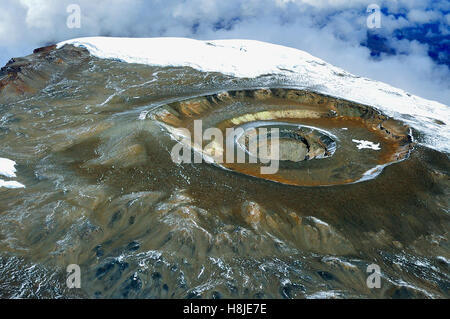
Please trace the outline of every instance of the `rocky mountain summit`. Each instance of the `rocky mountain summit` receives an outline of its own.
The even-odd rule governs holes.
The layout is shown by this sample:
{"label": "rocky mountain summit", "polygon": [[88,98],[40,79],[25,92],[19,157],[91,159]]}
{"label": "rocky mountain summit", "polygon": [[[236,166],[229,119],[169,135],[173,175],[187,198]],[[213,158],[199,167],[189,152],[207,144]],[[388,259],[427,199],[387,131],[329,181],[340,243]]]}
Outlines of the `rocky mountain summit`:
{"label": "rocky mountain summit", "polygon": [[[21,183],[21,188],[0,187],[0,297],[190,298],[448,298],[450,286],[449,207],[448,109],[444,105],[416,97],[382,83],[356,77],[304,52],[254,41],[198,41],[186,39],[92,39],[77,39],[35,50],[30,56],[11,59],[0,72],[0,159],[9,166],[0,172],[5,181]],[[261,164],[220,162],[215,155],[228,153],[218,139],[197,144],[185,138],[188,132],[194,136],[196,121],[201,121],[204,129],[217,128],[225,140],[227,128],[242,128],[244,133],[232,141],[249,156],[253,155],[250,142],[258,136],[254,128],[278,128],[281,133],[277,138],[267,137],[264,146],[280,141],[281,160],[278,172],[272,175],[260,174]],[[83,271],[81,290],[68,289],[65,284],[66,266],[77,263]],[[202,162],[173,162],[172,151],[175,146],[187,147],[191,156],[200,155]],[[367,286],[368,266],[375,264],[381,269],[381,288]]]}

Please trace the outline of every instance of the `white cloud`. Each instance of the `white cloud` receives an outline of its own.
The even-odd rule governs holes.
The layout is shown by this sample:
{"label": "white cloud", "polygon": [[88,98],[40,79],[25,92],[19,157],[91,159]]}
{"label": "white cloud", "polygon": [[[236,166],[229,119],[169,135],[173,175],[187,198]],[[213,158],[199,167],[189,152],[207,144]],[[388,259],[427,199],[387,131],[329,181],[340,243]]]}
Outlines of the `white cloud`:
{"label": "white cloud", "polygon": [[439,21],[443,19],[443,14],[439,12],[437,12],[433,10],[426,10],[426,11],[414,9],[409,12],[407,16],[409,21],[413,23],[421,23],[419,24],[429,23],[435,21]]}

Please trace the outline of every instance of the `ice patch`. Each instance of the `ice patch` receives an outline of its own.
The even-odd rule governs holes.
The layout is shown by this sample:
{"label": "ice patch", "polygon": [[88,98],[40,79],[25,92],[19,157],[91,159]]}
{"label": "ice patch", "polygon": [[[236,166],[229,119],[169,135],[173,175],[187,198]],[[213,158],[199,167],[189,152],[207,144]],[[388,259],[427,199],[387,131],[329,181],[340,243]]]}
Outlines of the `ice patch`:
{"label": "ice patch", "polygon": [[0,180],[0,188],[3,187],[13,189],[21,188],[25,188],[25,185],[22,184],[16,181],[5,181],[1,179]]}
{"label": "ice patch", "polygon": [[370,141],[362,140],[360,140],[352,139],[353,142],[358,144],[357,147],[357,148],[361,150],[361,149],[365,149],[380,150],[380,143],[376,144]]}
{"label": "ice patch", "polygon": [[388,164],[383,164],[385,165],[378,165],[365,172],[362,177],[356,182],[361,182],[373,179],[377,177],[383,170]]}
{"label": "ice patch", "polygon": [[0,175],[7,176],[5,177],[11,178],[16,177],[15,171],[16,173],[15,165],[16,165],[15,161],[8,159],[4,158],[0,158]]}
{"label": "ice patch", "polygon": [[59,43],[58,48],[68,44],[85,48],[96,57],[150,65],[191,67],[204,72],[218,72],[237,77],[248,77],[253,78],[264,75],[280,75],[289,80],[291,85],[301,89],[312,89],[317,92],[372,106],[380,110],[389,116],[399,119],[424,134],[422,144],[437,150],[450,153],[450,108],[443,104],[418,97],[384,83],[353,75],[303,51],[278,45],[252,40],[225,40],[205,41],[183,38],[126,38],[93,37],[73,39]]}
{"label": "ice patch", "polygon": [[[12,160],[5,158],[0,158],[0,175],[2,175],[9,178],[12,178],[16,177],[16,167],[15,169],[16,162]],[[19,188],[25,188],[25,185],[22,184],[16,181],[6,181],[2,179],[0,179],[0,188],[3,187],[12,189]]]}
{"label": "ice patch", "polygon": [[340,291],[335,291],[331,290],[329,291],[320,291],[313,294],[307,296],[306,298],[309,299],[335,299],[342,298],[341,293]]}
{"label": "ice patch", "polygon": [[308,216],[307,218],[308,218],[314,222],[314,223],[324,225],[322,226],[330,227],[328,226],[330,225],[325,222],[317,218],[312,216]]}

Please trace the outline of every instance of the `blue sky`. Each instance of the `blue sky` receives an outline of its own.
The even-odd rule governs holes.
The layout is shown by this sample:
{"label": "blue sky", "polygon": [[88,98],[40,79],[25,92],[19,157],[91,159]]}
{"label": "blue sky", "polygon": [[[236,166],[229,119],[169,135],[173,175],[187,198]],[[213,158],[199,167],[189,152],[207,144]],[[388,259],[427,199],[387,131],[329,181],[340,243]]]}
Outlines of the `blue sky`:
{"label": "blue sky", "polygon": [[[0,4],[0,64],[4,64],[12,57],[21,56],[31,53],[34,48],[72,38],[84,36],[116,36],[139,37],[172,36],[202,39],[219,39],[234,38],[255,39],[302,49],[352,73],[386,82],[414,94],[450,105],[450,0],[391,0],[387,1],[345,0],[253,0],[241,1],[187,0],[183,1],[157,0],[2,0]],[[69,29],[66,24],[68,15],[67,8],[68,4],[79,4],[81,11],[81,28]],[[380,28],[369,29],[367,25],[367,6],[376,3],[381,9]]]}

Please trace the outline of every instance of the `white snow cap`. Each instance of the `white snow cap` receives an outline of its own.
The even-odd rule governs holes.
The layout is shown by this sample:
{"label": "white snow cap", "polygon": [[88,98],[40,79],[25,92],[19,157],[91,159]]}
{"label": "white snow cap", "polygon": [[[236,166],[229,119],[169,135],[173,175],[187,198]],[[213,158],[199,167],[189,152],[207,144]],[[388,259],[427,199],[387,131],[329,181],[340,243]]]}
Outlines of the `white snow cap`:
{"label": "white snow cap", "polygon": [[69,40],[59,43],[58,48],[68,44],[85,48],[94,56],[107,59],[116,59],[130,63],[164,66],[184,66],[207,72],[218,72],[232,76],[253,78],[267,74],[275,74],[282,75],[292,80],[291,85],[293,84],[299,88],[313,88],[317,92],[372,106],[382,111],[387,115],[401,120],[425,134],[423,145],[442,151],[450,153],[450,108],[443,104],[418,97],[384,83],[353,75],[305,52],[300,50],[253,40],[223,40],[205,41],[183,38],[127,38],[92,37]]}

